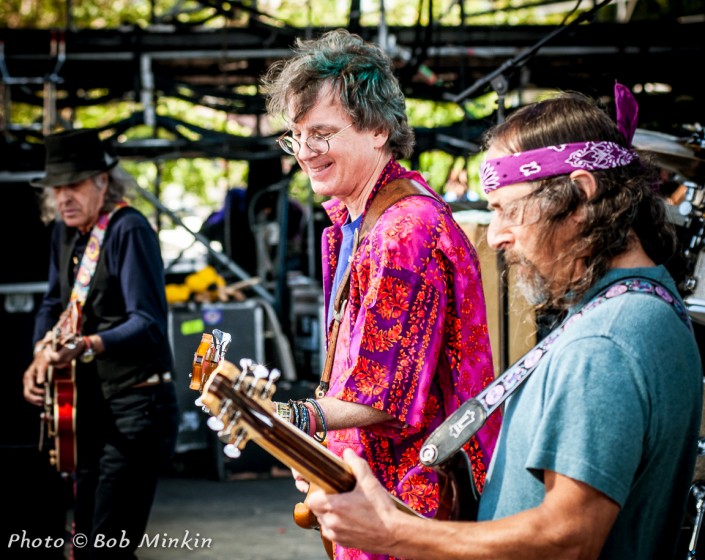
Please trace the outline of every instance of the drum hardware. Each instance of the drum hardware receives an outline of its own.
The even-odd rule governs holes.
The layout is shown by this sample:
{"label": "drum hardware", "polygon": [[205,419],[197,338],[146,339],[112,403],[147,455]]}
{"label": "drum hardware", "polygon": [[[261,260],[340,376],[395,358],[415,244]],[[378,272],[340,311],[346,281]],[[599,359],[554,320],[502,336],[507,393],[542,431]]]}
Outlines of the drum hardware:
{"label": "drum hardware", "polygon": [[696,151],[701,150],[705,150],[705,128],[699,123],[683,125],[684,129],[692,132],[691,137],[687,140],[686,145],[694,148]]}
{"label": "drum hardware", "polygon": [[686,559],[689,560],[697,560],[697,545],[700,533],[703,516],[705,513],[705,483],[701,481],[696,481],[691,486],[689,492],[693,499],[695,504],[695,510],[696,514],[693,524],[693,528],[688,548]]}
{"label": "drum hardware", "polygon": [[693,181],[685,181],[686,192],[684,200],[677,206],[667,206],[667,217],[668,221],[680,228],[679,238],[681,247],[681,253],[685,263],[684,275],[679,282],[679,289],[684,297],[684,302],[690,316],[695,322],[705,325],[705,187]]}
{"label": "drum hardware", "polygon": [[694,181],[705,178],[705,159],[701,158],[691,146],[694,145],[692,139],[684,139],[663,133],[637,128],[633,140],[633,145],[636,150],[652,155],[658,167],[674,172],[684,179]]}

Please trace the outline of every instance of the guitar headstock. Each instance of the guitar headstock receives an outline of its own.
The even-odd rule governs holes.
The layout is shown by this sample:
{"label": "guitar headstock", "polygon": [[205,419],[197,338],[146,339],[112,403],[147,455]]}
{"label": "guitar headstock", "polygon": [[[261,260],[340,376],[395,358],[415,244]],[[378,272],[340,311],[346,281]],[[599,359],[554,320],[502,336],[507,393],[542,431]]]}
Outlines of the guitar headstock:
{"label": "guitar headstock", "polygon": [[275,382],[281,377],[278,370],[269,371],[263,366],[254,364],[251,360],[241,360],[241,369],[224,359],[217,367],[204,387],[202,395],[196,402],[212,415],[207,424],[218,433],[219,439],[225,443],[224,452],[230,457],[238,457],[248,441],[252,440],[263,449],[289,467],[295,469],[308,480],[327,492],[341,492],[350,490],[356,482],[349,467],[327,448],[276,414],[271,398],[275,391]]}
{"label": "guitar headstock", "polygon": [[205,385],[209,378],[220,362],[224,359],[231,342],[232,338],[230,334],[218,329],[214,329],[211,334],[203,332],[201,340],[194,354],[194,358],[191,371],[189,388],[198,391],[202,393]]}
{"label": "guitar headstock", "polygon": [[282,376],[276,368],[270,371],[264,366],[257,364],[247,358],[240,361],[241,370],[226,360],[221,361],[203,387],[202,396],[197,400],[210,414],[206,425],[218,433],[219,439],[225,443],[224,453],[231,458],[239,457],[249,438],[247,426],[242,420],[243,405],[255,405],[265,410],[272,410],[272,397],[276,389],[275,382]]}

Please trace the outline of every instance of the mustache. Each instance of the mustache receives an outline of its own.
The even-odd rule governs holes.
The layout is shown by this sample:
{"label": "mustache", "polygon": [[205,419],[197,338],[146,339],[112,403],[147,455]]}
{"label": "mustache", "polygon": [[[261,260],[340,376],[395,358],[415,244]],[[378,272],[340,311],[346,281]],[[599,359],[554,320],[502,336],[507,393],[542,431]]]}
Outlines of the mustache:
{"label": "mustache", "polygon": [[535,270],[536,268],[534,264],[528,259],[524,255],[519,254],[512,250],[502,250],[502,257],[506,266],[509,267],[521,266],[531,268],[529,269]]}

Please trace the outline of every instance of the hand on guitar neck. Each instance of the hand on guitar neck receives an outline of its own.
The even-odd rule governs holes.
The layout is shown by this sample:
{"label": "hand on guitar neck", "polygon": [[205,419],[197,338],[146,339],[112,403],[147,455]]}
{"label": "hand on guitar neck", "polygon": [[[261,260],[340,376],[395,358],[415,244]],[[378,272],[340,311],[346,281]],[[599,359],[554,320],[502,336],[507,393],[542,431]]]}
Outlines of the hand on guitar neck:
{"label": "hand on guitar neck", "polygon": [[54,370],[62,370],[71,366],[73,361],[84,349],[84,344],[79,335],[81,319],[80,303],[73,301],[62,313],[59,319],[52,329],[35,346],[33,361],[24,374],[24,396],[27,401],[37,406],[45,406],[47,396],[46,385],[51,382],[54,375]]}

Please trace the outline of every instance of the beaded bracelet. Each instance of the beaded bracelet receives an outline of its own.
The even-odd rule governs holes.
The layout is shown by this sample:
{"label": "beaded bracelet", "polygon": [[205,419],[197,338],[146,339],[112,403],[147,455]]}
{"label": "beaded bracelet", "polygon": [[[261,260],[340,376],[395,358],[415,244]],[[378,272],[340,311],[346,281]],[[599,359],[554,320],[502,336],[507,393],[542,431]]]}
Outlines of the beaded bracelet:
{"label": "beaded bracelet", "polygon": [[288,403],[293,413],[293,418],[292,423],[297,427],[301,426],[300,425],[300,411],[295,401],[289,399]]}
{"label": "beaded bracelet", "polygon": [[307,407],[301,403],[297,403],[299,410],[301,418],[301,424],[297,427],[305,433],[309,435],[310,427],[310,416],[309,411]]}

